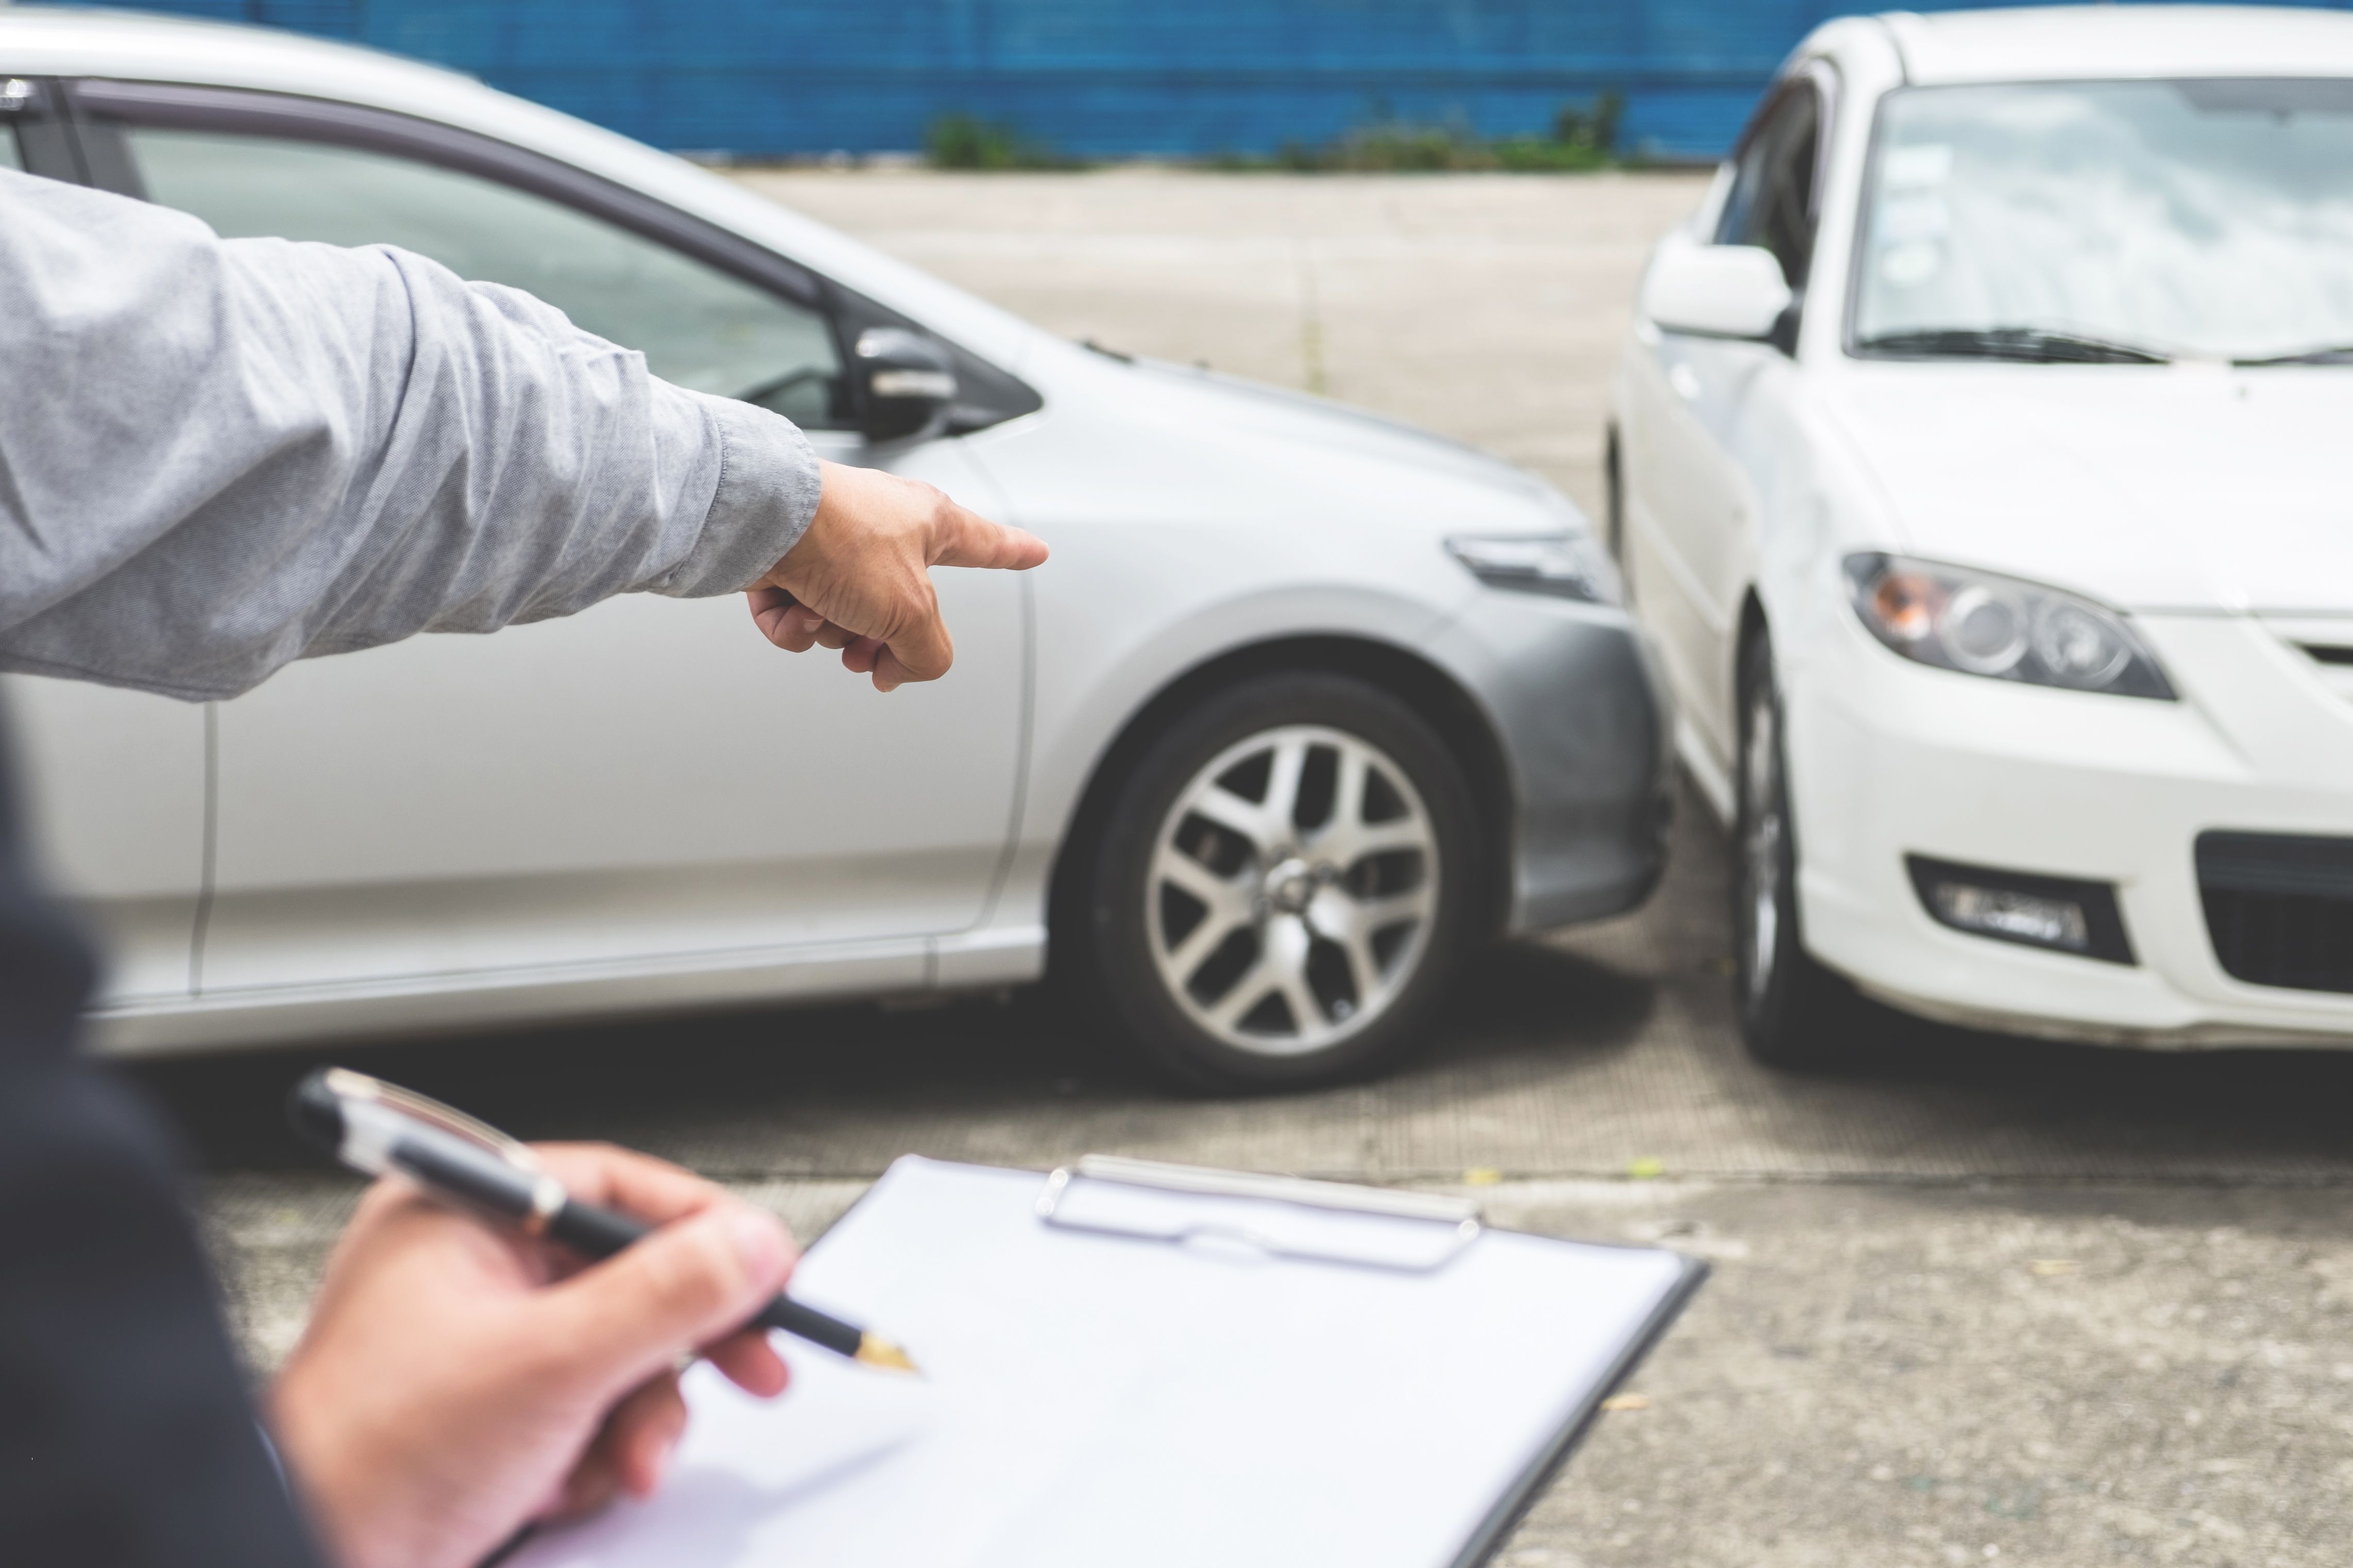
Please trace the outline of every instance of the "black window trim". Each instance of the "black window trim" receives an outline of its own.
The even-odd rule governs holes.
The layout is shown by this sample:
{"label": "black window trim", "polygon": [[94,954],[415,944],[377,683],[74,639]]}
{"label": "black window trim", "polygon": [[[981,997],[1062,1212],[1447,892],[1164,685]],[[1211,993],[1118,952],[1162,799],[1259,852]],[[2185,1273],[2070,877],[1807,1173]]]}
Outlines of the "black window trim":
{"label": "black window trim", "polygon": [[1044,400],[1020,379],[929,328],[741,235],[623,184],[497,138],[416,115],[307,95],[200,84],[86,77],[57,83],[89,184],[144,200],[134,165],[117,132],[120,125],[281,135],[405,157],[541,195],[670,247],[824,316],[833,334],[850,399],[850,428],[863,426],[862,390],[852,374],[855,338],[868,326],[898,326],[940,342],[955,363],[961,389],[946,433],[963,435],[1041,408]]}
{"label": "black window trim", "polygon": [[1814,147],[1805,220],[1810,235],[1807,285],[1793,286],[1792,300],[1767,341],[1788,358],[1795,358],[1820,236],[1820,227],[1840,99],[1840,74],[1834,62],[1826,57],[1810,57],[1779,77],[1767,89],[1727,158],[1733,180],[1715,216],[1710,243],[1720,243],[1732,193],[1737,186],[1739,162],[1778,113],[1801,92],[1811,94],[1815,117]]}
{"label": "black window trim", "polygon": [[1809,199],[1808,221],[1819,225],[1831,159],[1835,117],[1840,102],[1841,76],[1835,62],[1825,57],[1811,57],[1779,77],[1768,89],[1725,160],[1736,170],[1737,163],[1781,105],[1799,91],[1811,89],[1816,96],[1817,140],[1814,174]]}
{"label": "black window trim", "polygon": [[[1741,162],[1786,102],[1811,84],[1804,75],[1783,76],[1771,83],[1725,158],[1731,171],[1733,186],[1736,187]],[[1720,237],[1729,205],[1728,192],[1726,205],[1715,214],[1715,233]],[[1721,239],[1712,237],[1712,243],[1722,243]]]}
{"label": "black window trim", "polygon": [[112,134],[112,121],[179,130],[278,133],[406,158],[486,179],[555,201],[676,249],[809,309],[827,310],[827,290],[816,273],[746,238],[628,187],[555,159],[478,133],[403,112],[293,94],[211,86],[83,78],[67,85],[91,183],[144,200],[133,163]]}

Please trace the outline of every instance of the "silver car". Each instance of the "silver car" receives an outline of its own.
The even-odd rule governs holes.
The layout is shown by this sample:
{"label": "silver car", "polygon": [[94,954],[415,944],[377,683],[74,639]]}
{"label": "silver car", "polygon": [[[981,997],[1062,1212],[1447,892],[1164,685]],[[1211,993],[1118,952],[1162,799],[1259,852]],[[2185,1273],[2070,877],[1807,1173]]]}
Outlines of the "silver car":
{"label": "silver car", "polygon": [[1468,944],[1621,911],[1660,874],[1668,724],[1659,682],[1583,516],[1546,483],[1459,445],[1319,400],[1068,343],[696,167],[453,75],[344,47],[212,24],[0,10],[0,158],[192,211],[225,234],[400,245],[546,299],[681,384],[755,401],[798,420],[824,457],[907,472],[1050,540],[1054,559],[1035,574],[938,573],[959,658],[945,680],[881,697],[828,660],[769,648],[737,602],[627,597],[568,620],[299,663],[237,700],[196,706],[89,686],[16,678],[7,692],[50,865],[109,940],[114,965],[92,1024],[105,1049],[143,1052],[451,1029],[615,1012],[1000,988],[1064,973],[1163,1068],[1210,1086],[1294,1085],[1366,1069],[1423,1034]]}

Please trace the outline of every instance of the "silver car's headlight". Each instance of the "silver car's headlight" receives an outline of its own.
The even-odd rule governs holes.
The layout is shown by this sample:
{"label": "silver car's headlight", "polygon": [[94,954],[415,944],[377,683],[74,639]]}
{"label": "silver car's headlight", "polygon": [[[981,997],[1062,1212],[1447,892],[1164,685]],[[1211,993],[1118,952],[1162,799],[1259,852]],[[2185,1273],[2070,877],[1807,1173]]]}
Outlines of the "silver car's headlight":
{"label": "silver car's headlight", "polygon": [[1602,604],[1617,604],[1620,593],[1615,567],[1590,534],[1573,530],[1549,533],[1521,535],[1458,535],[1446,540],[1447,551],[1482,582],[1491,586]]}
{"label": "silver car's headlight", "polygon": [[2061,590],[1960,567],[1870,552],[1846,557],[1843,563],[1852,602],[1863,625],[1885,646],[1906,658],[1938,668],[1992,678],[2079,690],[2171,700],[2178,696],[2157,661],[2123,617],[2096,603]]}

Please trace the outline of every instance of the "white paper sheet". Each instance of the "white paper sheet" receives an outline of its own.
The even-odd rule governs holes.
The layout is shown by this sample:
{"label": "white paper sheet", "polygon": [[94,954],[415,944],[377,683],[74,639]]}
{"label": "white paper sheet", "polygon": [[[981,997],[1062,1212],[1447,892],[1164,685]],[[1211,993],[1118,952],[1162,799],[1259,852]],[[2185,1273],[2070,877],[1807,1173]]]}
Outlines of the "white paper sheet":
{"label": "white paper sheet", "polygon": [[781,1336],[794,1385],[776,1402],[752,1400],[702,1366],[687,1380],[693,1418],[669,1482],[655,1498],[537,1538],[510,1561],[515,1568],[1231,1568],[1330,1563],[1357,1568],[1443,1568],[1582,1405],[1679,1284],[1683,1264],[1674,1256],[1489,1231],[1433,1274],[1309,1262],[1058,1230],[1036,1216],[1039,1174],[902,1159],[802,1262],[794,1294],[901,1340],[925,1368],[921,1383],[867,1371]]}

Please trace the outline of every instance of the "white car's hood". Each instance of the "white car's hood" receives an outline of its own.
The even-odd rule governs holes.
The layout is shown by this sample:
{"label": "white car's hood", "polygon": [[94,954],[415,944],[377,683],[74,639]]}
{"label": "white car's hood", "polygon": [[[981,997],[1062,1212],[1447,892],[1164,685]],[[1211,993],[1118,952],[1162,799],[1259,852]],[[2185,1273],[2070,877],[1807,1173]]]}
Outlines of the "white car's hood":
{"label": "white car's hood", "polygon": [[1915,553],[2075,588],[2129,609],[2353,612],[2353,495],[2340,458],[2353,426],[2353,367],[2320,367],[2230,372],[2210,367],[1906,363],[1845,366],[1823,389],[1829,412],[1892,510],[1895,543]]}

